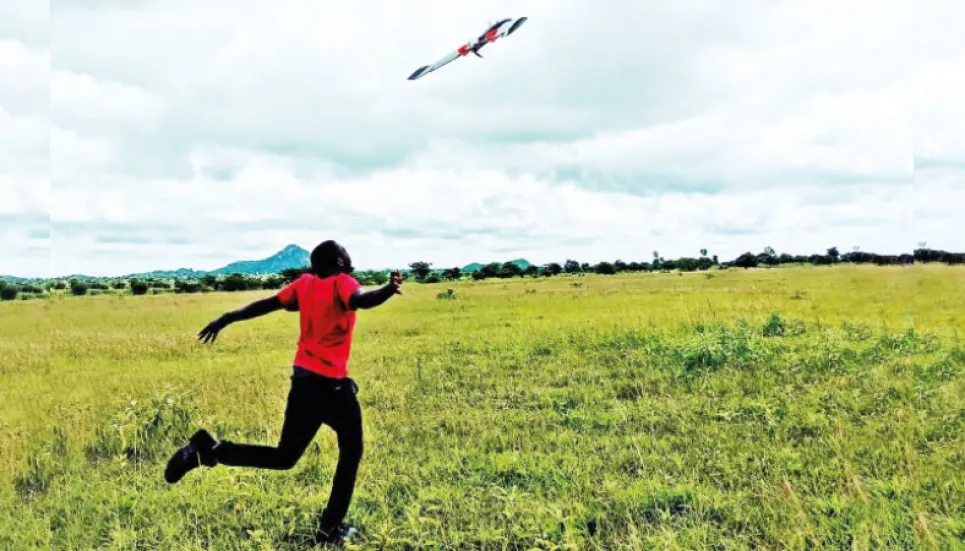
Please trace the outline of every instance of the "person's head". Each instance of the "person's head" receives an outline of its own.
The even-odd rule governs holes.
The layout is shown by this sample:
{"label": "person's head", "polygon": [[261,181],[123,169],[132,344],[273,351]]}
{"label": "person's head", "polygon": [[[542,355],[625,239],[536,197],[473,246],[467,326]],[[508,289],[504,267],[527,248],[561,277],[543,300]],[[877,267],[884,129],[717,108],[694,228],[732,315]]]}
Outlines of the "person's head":
{"label": "person's head", "polygon": [[325,277],[339,273],[350,273],[352,270],[351,259],[344,247],[332,240],[327,240],[315,247],[310,256],[311,268],[313,273],[320,277]]}

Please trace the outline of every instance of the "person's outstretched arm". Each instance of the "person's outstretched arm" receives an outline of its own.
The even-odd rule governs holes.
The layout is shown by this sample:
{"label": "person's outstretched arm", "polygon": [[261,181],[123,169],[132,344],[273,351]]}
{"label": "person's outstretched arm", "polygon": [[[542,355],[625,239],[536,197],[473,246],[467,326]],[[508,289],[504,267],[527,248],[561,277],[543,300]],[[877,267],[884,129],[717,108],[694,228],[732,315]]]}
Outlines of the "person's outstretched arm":
{"label": "person's outstretched arm", "polygon": [[198,337],[202,342],[206,344],[214,341],[221,330],[232,323],[252,319],[258,317],[283,309],[290,310],[297,309],[297,303],[290,305],[283,304],[277,295],[256,301],[236,310],[228,312],[224,314],[210,323],[198,333]]}
{"label": "person's outstretched arm", "polygon": [[384,303],[390,298],[396,294],[402,294],[401,289],[402,280],[400,272],[394,271],[391,275],[388,283],[380,288],[372,290],[367,290],[359,289],[350,295],[347,307],[351,310],[366,309],[374,308]]}

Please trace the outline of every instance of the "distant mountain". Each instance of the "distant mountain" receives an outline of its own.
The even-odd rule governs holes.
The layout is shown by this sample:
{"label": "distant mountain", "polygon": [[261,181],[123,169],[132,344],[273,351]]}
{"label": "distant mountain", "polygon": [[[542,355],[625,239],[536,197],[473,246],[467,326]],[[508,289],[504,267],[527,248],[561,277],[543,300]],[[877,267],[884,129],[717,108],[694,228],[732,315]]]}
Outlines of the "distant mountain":
{"label": "distant mountain", "polygon": [[215,275],[221,275],[234,273],[249,274],[274,274],[287,269],[304,267],[310,265],[310,253],[296,245],[288,245],[276,254],[261,260],[236,262],[210,272]]}
{"label": "distant mountain", "polygon": [[[310,252],[296,245],[292,244],[287,246],[280,251],[264,259],[235,262],[214,270],[206,271],[183,268],[172,270],[160,270],[109,277],[96,277],[77,274],[63,276],[53,279],[69,280],[75,278],[81,280],[137,279],[171,279],[175,278],[192,279],[198,279],[206,275],[227,275],[233,273],[239,273],[249,275],[276,274],[286,269],[301,268],[310,265]],[[5,280],[12,283],[19,283],[42,282],[45,278],[22,278],[11,276],[0,276],[0,280]],[[472,263],[460,269],[464,273],[471,273],[481,269],[484,264]],[[521,258],[510,261],[525,270],[532,264],[528,261]]]}
{"label": "distant mountain", "polygon": [[23,278],[14,276],[0,275],[0,281],[5,281],[9,283],[16,284],[21,284],[42,281],[36,278]]}
{"label": "distant mountain", "polygon": [[[206,275],[225,275],[233,273],[239,273],[249,275],[274,274],[290,268],[301,268],[310,264],[310,253],[296,245],[288,245],[276,254],[260,260],[243,261],[235,262],[214,270],[208,271],[181,268],[174,270],[157,270],[149,272],[133,273],[119,276],[99,277],[75,274],[58,277],[53,279],[69,280],[75,278],[79,280],[137,279],[198,279]],[[0,276],[0,278],[13,283],[31,282],[35,280],[8,276]],[[40,278],[35,281],[44,281]]]}

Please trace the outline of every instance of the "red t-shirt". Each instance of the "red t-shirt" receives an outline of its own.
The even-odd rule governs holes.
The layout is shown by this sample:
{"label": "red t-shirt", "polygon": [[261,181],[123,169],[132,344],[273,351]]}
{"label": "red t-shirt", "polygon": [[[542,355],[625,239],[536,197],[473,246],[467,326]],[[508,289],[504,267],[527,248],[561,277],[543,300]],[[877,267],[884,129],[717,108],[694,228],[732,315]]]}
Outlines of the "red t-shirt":
{"label": "red t-shirt", "polygon": [[347,376],[347,363],[350,353],[352,334],[356,318],[356,312],[348,309],[349,298],[362,285],[350,275],[344,274],[321,278],[313,274],[305,274],[280,290],[277,296],[283,304],[287,305],[297,299],[300,316],[300,335],[294,363],[302,368],[328,377],[343,378]]}

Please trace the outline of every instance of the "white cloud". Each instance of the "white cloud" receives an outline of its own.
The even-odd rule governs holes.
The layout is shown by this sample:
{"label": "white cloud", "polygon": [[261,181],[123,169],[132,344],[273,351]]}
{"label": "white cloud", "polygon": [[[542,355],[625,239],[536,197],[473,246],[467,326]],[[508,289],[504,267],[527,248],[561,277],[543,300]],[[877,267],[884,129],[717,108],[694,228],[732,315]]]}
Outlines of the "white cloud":
{"label": "white cloud", "polygon": [[[23,77],[0,80],[0,167],[20,189],[49,173],[53,272],[115,273],[177,266],[213,267],[232,260],[264,256],[292,241],[307,247],[329,236],[345,241],[360,266],[402,265],[419,257],[442,265],[526,256],[535,261],[649,258],[654,248],[669,257],[709,248],[724,257],[770,245],[782,251],[813,252],[834,245],[886,252],[906,251],[919,239],[960,251],[965,245],[947,198],[956,198],[965,172],[965,145],[962,141],[965,49],[955,27],[960,4],[949,2],[776,2],[590,3],[574,0],[518,0],[459,5],[441,1],[322,4],[307,0],[211,2],[88,0],[50,6],[49,37],[37,29],[42,12],[18,0],[16,24],[0,23],[0,70]],[[417,82],[405,80],[415,68],[443,56],[495,18],[529,16],[520,32]],[[9,251],[0,271],[24,273],[16,250]],[[37,198],[6,209],[36,212]]]}
{"label": "white cloud", "polygon": [[135,134],[153,131],[163,113],[163,107],[146,92],[136,87],[108,81],[100,81],[89,75],[54,69],[50,74],[50,94],[51,116],[59,124],[103,130],[115,125],[121,126],[120,130]]}
{"label": "white cloud", "polygon": [[0,274],[47,274],[50,268],[49,211],[49,137],[48,114],[49,50],[47,46],[47,3],[24,0],[11,0],[5,3],[0,18]]}

